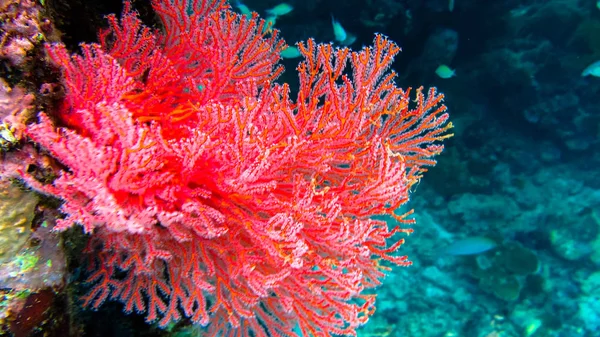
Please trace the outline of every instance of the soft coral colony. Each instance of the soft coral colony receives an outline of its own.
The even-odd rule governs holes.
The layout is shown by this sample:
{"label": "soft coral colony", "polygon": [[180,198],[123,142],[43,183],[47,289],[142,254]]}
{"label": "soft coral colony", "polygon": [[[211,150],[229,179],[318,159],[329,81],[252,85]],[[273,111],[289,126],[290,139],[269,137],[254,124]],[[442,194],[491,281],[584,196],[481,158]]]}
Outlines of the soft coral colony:
{"label": "soft coral colony", "polygon": [[288,85],[274,82],[283,69],[277,63],[284,44],[275,32],[264,35],[264,22],[233,13],[222,0],[155,0],[151,3],[163,22],[165,34],[143,26],[127,1],[122,17],[108,16],[110,27],[100,34],[100,44],[82,44],[82,55],[71,56],[62,44],[47,47],[48,55],[62,71],[66,96],[53,120],[41,113],[37,124],[30,125],[25,133],[67,167],[52,183],[41,183],[23,171],[22,177],[36,189],[64,200],[61,210],[66,216],[55,225],[59,231],[79,223],[91,237],[89,246],[92,290],[84,299],[85,305],[96,308],[108,299],[121,301],[126,311],[145,312],[148,321],[158,320],[160,327],[185,318],[208,327],[208,335],[249,336],[294,335],[296,325],[305,336],[355,335],[355,329],[366,322],[374,310],[374,296],[362,292],[379,284],[385,272],[382,260],[408,266],[407,257],[394,254],[404,240],[394,234],[411,231],[371,219],[373,215],[389,214],[407,223],[392,212],[408,200],[409,190],[443,148],[437,142],[447,137],[448,122],[441,96],[433,89],[401,90],[393,82],[395,74],[387,71],[399,48],[383,36],[376,36],[374,46],[357,52],[316,44],[311,40],[298,46],[305,59],[297,68],[300,84],[296,99],[291,99]]}

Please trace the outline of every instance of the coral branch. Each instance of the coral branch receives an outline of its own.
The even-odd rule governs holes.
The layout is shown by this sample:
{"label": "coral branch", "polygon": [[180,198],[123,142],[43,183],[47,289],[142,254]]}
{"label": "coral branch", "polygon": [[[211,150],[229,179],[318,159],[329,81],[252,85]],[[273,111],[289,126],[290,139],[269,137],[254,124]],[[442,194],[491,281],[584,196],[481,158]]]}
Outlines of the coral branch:
{"label": "coral branch", "polygon": [[165,34],[144,27],[127,1],[121,20],[109,15],[110,28],[101,33],[101,45],[82,45],[82,56],[70,56],[61,44],[48,47],[49,56],[63,72],[66,97],[55,128],[49,118],[42,114],[39,123],[28,127],[26,133],[69,169],[50,184],[40,183],[23,171],[23,178],[35,188],[64,200],[61,210],[66,216],[56,227],[61,230],[78,223],[93,236],[89,245],[92,289],[84,304],[96,308],[108,299],[124,302],[126,311],[146,312],[146,318],[164,327],[185,317],[208,327],[207,335],[293,335],[296,323],[306,336],[352,335],[373,314],[375,296],[362,294],[365,289],[379,285],[386,269],[383,259],[404,267],[411,262],[395,252],[405,241],[395,235],[413,231],[408,228],[389,228],[385,222],[371,219],[375,215],[392,215],[404,224],[411,222],[394,214],[394,210],[408,201],[410,188],[443,149],[439,142],[449,136],[448,116],[437,91],[418,88],[413,104],[409,90],[397,88],[389,66],[400,48],[379,34],[372,46],[356,52],[311,41],[298,45],[305,59],[298,67],[300,86],[296,99],[291,99],[288,85],[273,83],[283,69],[277,63],[284,44],[275,33],[263,35],[264,22],[234,14],[220,0],[153,0],[153,6],[165,25]]}

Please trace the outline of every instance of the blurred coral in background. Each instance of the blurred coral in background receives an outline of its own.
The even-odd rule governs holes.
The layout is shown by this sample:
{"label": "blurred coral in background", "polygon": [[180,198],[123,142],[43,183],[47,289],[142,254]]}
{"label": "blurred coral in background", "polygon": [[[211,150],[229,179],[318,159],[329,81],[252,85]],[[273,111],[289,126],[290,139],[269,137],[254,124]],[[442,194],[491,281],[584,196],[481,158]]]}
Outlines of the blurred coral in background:
{"label": "blurred coral in background", "polygon": [[389,228],[385,221],[371,219],[375,215],[388,215],[405,224],[411,221],[393,212],[408,200],[410,188],[444,148],[436,142],[450,136],[443,98],[435,89],[398,89],[388,69],[399,48],[386,38],[378,34],[372,47],[355,52],[309,41],[298,46],[305,59],[297,68],[301,84],[296,99],[291,99],[288,85],[274,82],[282,71],[278,55],[285,46],[275,32],[263,34],[265,21],[238,15],[220,0],[154,0],[153,7],[164,23],[165,34],[143,26],[127,1],[121,19],[109,15],[110,28],[100,33],[101,44],[82,44],[82,55],[71,56],[61,43],[47,47],[48,55],[62,71],[66,97],[56,115],[39,114],[39,123],[28,126],[25,133],[66,167],[51,183],[40,181],[22,169],[20,175],[33,188],[64,200],[61,210],[66,217],[57,221],[56,229],[64,230],[78,223],[92,236],[88,248],[93,289],[85,298],[85,304],[97,309],[107,298],[123,302],[127,311],[145,312],[148,321],[158,320],[161,327],[186,317],[209,328],[208,336],[239,334],[249,336],[293,335],[296,324],[305,336],[356,335],[355,329],[366,322],[374,311],[374,296],[362,292],[381,283],[388,260],[398,265],[410,265],[406,257],[394,254],[404,240],[393,235],[412,232],[407,228]]}
{"label": "blurred coral in background", "polygon": [[51,24],[47,19],[43,19],[39,7],[35,1],[27,0],[0,0],[0,37],[0,58],[6,58],[14,66],[22,66],[26,60],[27,54],[31,52],[37,44],[45,39],[45,35],[54,31]]}

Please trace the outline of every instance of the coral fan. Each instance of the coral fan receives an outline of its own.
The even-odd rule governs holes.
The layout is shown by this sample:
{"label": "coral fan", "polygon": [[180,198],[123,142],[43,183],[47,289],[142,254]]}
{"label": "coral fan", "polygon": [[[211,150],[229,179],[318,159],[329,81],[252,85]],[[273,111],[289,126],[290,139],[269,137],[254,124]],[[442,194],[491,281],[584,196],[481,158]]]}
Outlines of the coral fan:
{"label": "coral fan", "polygon": [[409,190],[443,147],[434,143],[448,136],[447,114],[436,91],[419,88],[412,104],[409,91],[394,86],[394,72],[386,72],[399,48],[383,36],[377,36],[373,47],[356,52],[308,42],[298,46],[305,59],[298,67],[301,88],[293,101],[287,85],[273,82],[282,70],[277,64],[284,45],[275,32],[263,33],[264,21],[235,14],[220,0],[154,0],[153,6],[165,26],[165,34],[144,27],[127,2],[121,20],[109,15],[110,28],[100,34],[101,45],[82,45],[83,55],[70,56],[63,45],[51,45],[47,52],[63,72],[66,97],[57,117],[57,130],[46,115],[40,114],[39,123],[28,127],[27,134],[67,167],[51,184],[43,184],[22,172],[23,178],[38,190],[62,198],[64,218],[56,223],[59,230],[79,223],[91,235],[90,254],[93,287],[84,304],[96,308],[109,298],[123,302],[127,311],[145,312],[149,321],[159,319],[161,327],[185,317],[208,327],[208,335],[292,336],[296,324],[305,336],[327,336],[353,333],[374,311],[374,295],[363,294],[363,290],[378,285],[385,272],[384,259],[405,266],[411,262],[394,253],[404,240],[392,236],[411,229],[389,228],[385,222],[371,219],[374,214],[390,214],[408,200]]}

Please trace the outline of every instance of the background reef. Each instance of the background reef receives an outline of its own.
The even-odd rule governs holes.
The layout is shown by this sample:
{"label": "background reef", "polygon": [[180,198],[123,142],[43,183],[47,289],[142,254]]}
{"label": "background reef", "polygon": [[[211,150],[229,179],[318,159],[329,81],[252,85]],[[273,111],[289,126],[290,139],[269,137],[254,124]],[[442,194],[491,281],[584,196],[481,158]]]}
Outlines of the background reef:
{"label": "background reef", "polygon": [[[371,42],[375,33],[383,33],[403,48],[394,65],[400,86],[435,86],[445,94],[455,129],[437,166],[429,171],[414,193],[408,206],[417,210],[415,230],[401,250],[415,262],[411,268],[395,268],[378,290],[377,312],[368,324],[358,332],[359,336],[488,336],[596,336],[600,326],[600,165],[600,110],[597,99],[600,92],[600,77],[581,77],[582,70],[600,59],[600,11],[594,1],[557,0],[545,1],[475,1],[307,0],[286,2],[295,9],[277,19],[275,26],[289,45],[312,38],[319,42],[333,41],[332,16],[357,38],[350,47],[356,49]],[[59,243],[45,230],[44,222],[52,218],[52,200],[42,200],[43,208],[32,195],[8,191],[12,187],[2,185],[3,195],[19,196],[20,204],[9,207],[20,211],[1,216],[17,226],[0,224],[0,241],[10,237],[11,245],[3,244],[0,280],[5,291],[1,309],[13,304],[12,317],[2,317],[7,335],[9,330],[17,336],[161,336],[189,334],[184,322],[165,331],[145,324],[142,316],[123,314],[121,305],[108,302],[97,311],[82,310],[76,301],[86,290],[76,258],[82,235],[76,231],[66,233]],[[79,43],[97,41],[96,30],[107,26],[103,15],[122,12],[121,1],[60,1],[23,2],[2,0],[3,47],[13,53],[0,55],[1,96],[2,112],[17,116],[25,123],[32,112],[56,104],[54,88],[42,85],[56,74],[46,66],[41,43],[62,40],[73,51]],[[449,254],[444,247],[464,238],[485,237],[496,243],[494,248],[478,254],[463,255]],[[132,3],[146,25],[160,27],[148,2],[139,0]],[[262,16],[279,1],[245,0],[244,4]],[[296,84],[294,71],[299,59],[284,59],[283,63],[288,71],[279,79]],[[456,71],[454,78],[440,78],[435,69],[443,63]],[[17,323],[30,316],[40,318],[26,327]],[[16,276],[30,281],[25,285],[15,285]],[[43,171],[45,163],[38,163],[33,169]],[[18,25],[29,19],[28,30]],[[26,147],[20,155],[34,150]],[[29,238],[21,233],[36,233]]]}

